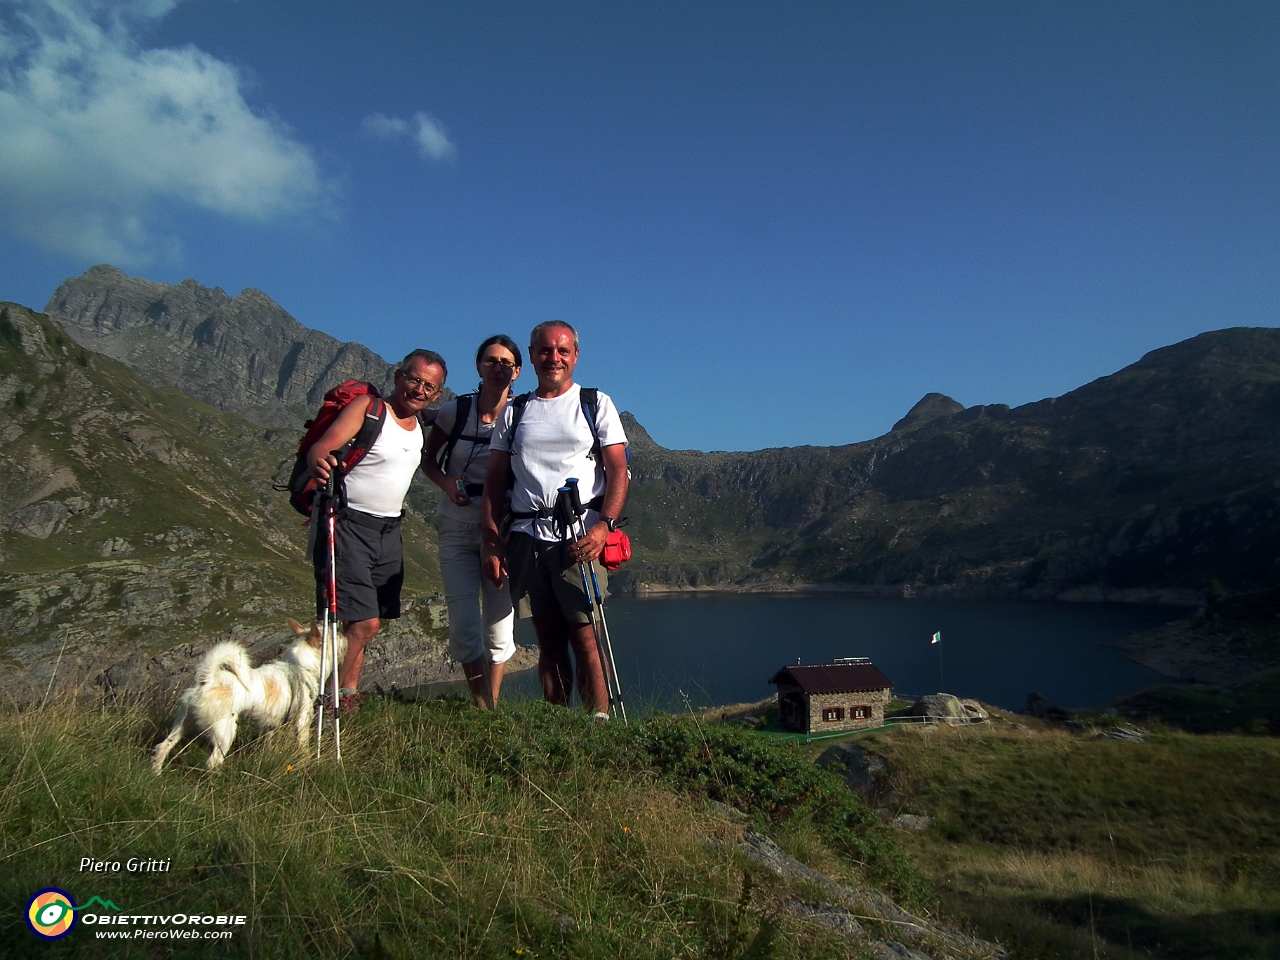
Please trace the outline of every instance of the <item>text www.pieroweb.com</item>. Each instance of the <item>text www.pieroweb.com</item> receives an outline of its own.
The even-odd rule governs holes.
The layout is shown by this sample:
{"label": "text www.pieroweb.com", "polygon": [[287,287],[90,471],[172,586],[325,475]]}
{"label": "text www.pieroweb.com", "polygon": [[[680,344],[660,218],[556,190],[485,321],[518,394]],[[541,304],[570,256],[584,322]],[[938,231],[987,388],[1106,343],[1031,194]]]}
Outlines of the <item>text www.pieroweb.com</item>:
{"label": "text www.pieroweb.com", "polygon": [[[226,928],[247,923],[247,917],[232,915],[130,915],[116,916],[88,914],[81,919],[84,925],[99,925],[95,933],[97,939],[146,940],[220,940],[231,939],[236,930]],[[214,926],[221,929],[205,929]]]}

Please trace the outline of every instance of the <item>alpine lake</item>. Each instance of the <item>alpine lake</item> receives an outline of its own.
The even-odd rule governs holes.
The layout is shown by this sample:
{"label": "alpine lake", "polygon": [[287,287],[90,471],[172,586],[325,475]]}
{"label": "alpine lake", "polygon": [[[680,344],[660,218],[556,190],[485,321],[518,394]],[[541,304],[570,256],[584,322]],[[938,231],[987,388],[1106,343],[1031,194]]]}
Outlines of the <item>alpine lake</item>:
{"label": "alpine lake", "polygon": [[[1184,608],[1149,605],[863,598],[837,594],[745,594],[705,593],[607,601],[605,610],[627,711],[636,716],[650,709],[674,710],[759,701],[776,692],[768,680],[786,665],[829,663],[838,658],[867,657],[893,682],[896,696],[907,698],[942,691],[1014,710],[1025,708],[1028,694],[1034,691],[1065,708],[1096,707],[1169,679],[1125,658],[1111,643],[1130,633],[1145,630],[1187,615]],[[540,696],[536,670],[512,674],[504,682],[504,696],[520,698]],[[530,621],[517,621],[516,643],[533,646],[535,639]]]}

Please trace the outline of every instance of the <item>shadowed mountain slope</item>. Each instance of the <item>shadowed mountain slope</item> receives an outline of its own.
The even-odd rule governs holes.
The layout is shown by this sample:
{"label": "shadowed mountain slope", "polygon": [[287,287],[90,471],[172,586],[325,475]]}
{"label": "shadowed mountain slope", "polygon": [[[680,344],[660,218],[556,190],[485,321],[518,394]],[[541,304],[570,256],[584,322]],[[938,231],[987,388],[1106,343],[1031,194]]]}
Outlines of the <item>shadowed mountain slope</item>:
{"label": "shadowed mountain slope", "polygon": [[735,454],[664,450],[644,435],[636,436],[632,503],[642,561],[626,573],[633,582],[679,587],[723,584],[841,583],[889,594],[1186,600],[1197,598],[1215,577],[1237,590],[1267,586],[1280,580],[1277,558],[1280,528],[1280,330],[1237,328],[1208,333],[1150,353],[1135,364],[1065,395],[1012,409],[1002,405],[963,408],[939,394],[928,395],[884,437],[843,447],[777,449]]}

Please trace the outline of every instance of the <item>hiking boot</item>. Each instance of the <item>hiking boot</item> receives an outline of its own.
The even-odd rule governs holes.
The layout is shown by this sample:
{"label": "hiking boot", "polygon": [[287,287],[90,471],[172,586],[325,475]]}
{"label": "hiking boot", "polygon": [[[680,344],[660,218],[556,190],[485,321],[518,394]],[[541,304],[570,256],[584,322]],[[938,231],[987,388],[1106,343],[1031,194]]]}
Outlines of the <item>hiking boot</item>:
{"label": "hiking boot", "polygon": [[366,700],[366,695],[359,693],[353,693],[353,694],[341,696],[339,701],[340,709],[343,714],[353,714],[358,711],[362,703]]}

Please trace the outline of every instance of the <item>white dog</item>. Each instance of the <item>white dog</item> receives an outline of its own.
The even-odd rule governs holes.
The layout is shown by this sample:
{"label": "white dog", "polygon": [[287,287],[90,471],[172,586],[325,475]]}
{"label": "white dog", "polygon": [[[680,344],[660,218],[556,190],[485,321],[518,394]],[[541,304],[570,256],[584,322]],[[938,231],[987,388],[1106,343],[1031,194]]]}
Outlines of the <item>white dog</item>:
{"label": "white dog", "polygon": [[[282,658],[254,669],[245,648],[236,642],[221,642],[206,654],[196,669],[195,683],[182,694],[172,728],[154,750],[152,768],[159,775],[167,757],[186,732],[204,735],[213,746],[205,768],[212,771],[221,765],[236,736],[238,718],[244,714],[269,731],[292,721],[301,748],[309,746],[314,703],[321,688],[321,655],[322,635],[319,625],[313,624],[309,632],[293,619],[288,620],[295,634],[301,636]],[[346,640],[339,632],[337,660],[340,664],[345,655]]]}

